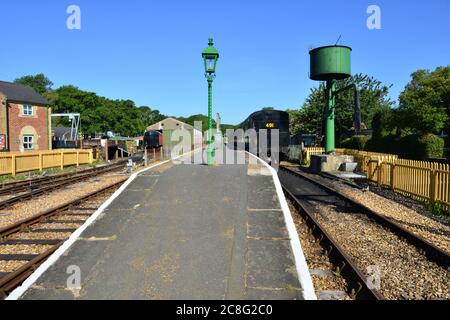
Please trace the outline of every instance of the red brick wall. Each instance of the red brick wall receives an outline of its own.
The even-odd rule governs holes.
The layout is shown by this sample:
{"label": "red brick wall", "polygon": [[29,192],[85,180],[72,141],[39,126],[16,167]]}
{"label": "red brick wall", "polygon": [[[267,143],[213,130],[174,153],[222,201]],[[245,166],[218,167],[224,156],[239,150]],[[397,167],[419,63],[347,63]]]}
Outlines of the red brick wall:
{"label": "red brick wall", "polygon": [[[5,135],[6,138],[6,135],[7,131],[6,124],[6,106],[2,104],[2,101],[4,101],[5,97],[4,95],[0,93],[0,135]],[[4,144],[5,142],[5,149],[6,147],[6,140],[5,138]],[[0,145],[0,151],[4,151],[1,147]]]}
{"label": "red brick wall", "polygon": [[[48,131],[48,122],[47,107],[38,106],[34,108],[34,116],[22,116],[22,105],[20,104],[8,103],[9,109],[9,137],[10,151],[20,151],[20,148],[23,144],[21,133],[22,129],[27,126],[33,127],[36,132],[36,136],[34,138],[34,142],[35,150],[49,150],[48,140],[49,142]],[[20,141],[20,143],[16,142]]]}

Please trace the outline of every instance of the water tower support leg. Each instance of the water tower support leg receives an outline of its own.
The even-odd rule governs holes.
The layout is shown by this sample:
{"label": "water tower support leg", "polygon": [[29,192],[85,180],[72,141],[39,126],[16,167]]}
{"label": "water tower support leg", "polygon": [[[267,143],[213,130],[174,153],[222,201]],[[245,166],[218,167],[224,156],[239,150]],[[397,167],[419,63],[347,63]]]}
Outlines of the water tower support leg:
{"label": "water tower support leg", "polygon": [[325,144],[325,152],[328,154],[335,152],[335,98],[334,94],[335,88],[335,81],[327,81],[326,91],[327,99],[326,107],[325,112],[326,121]]}

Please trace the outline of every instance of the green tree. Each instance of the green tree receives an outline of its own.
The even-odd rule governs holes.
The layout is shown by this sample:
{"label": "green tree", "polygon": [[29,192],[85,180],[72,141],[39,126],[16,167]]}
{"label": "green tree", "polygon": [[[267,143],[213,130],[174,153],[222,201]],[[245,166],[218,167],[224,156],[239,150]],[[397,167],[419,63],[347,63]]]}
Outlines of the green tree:
{"label": "green tree", "polygon": [[[105,97],[98,96],[97,93],[84,91],[73,85],[62,86],[55,90],[50,89],[53,84],[44,74],[40,74],[33,76],[26,76],[16,79],[15,82],[31,86],[38,92],[46,97],[49,101],[54,113],[81,113],[82,132],[89,134],[100,133],[107,131],[111,131],[125,136],[142,135],[145,131],[147,127],[167,117],[157,110],[153,110],[146,106],[137,107],[133,101],[129,100],[112,100]],[[53,121],[53,126],[68,126],[70,124],[67,118],[55,118]]]}
{"label": "green tree", "polygon": [[423,70],[418,70],[411,75],[412,79],[406,86],[399,98],[400,103],[398,112],[400,121],[399,123],[403,129],[409,129],[416,132],[423,133],[432,133],[439,134],[443,128],[450,133],[450,66],[446,67],[438,67],[435,71]]}
{"label": "green tree", "polygon": [[41,74],[34,75],[30,75],[15,79],[14,82],[20,84],[27,85],[31,87],[37,92],[42,95],[47,92],[50,91],[53,84],[44,74],[40,73]]}
{"label": "green tree", "polygon": [[290,133],[293,135],[297,135],[295,134],[301,133],[301,123],[302,125],[301,118],[301,111],[299,110],[293,109],[289,109],[285,111],[287,111],[289,115],[290,127]]}
{"label": "green tree", "polygon": [[393,129],[397,126],[396,118],[396,110],[392,109],[388,109],[384,110],[380,110],[375,113],[372,118],[371,126],[373,130],[373,138],[377,139],[382,137],[388,134],[392,133]]}
{"label": "green tree", "polygon": [[[360,99],[362,119],[366,126],[370,128],[372,124],[372,119],[377,112],[385,112],[393,107],[394,102],[389,99],[388,94],[391,86],[385,85],[373,77],[361,74],[357,74],[347,79],[337,82],[337,90],[345,87],[350,84],[355,83],[360,91]],[[290,111],[290,114],[294,116],[291,120],[291,124],[294,128],[294,133],[316,134],[319,128],[323,133],[325,124],[324,121],[325,92],[325,84],[321,83],[318,87],[312,88],[302,107],[296,112]],[[336,132],[338,136],[352,128],[354,124],[354,94],[353,90],[348,90],[340,93],[336,98],[335,117]]]}
{"label": "green tree", "polygon": [[231,130],[236,130],[238,127],[236,125],[226,124],[221,124],[221,130],[223,134],[226,134],[226,131],[230,129]]}
{"label": "green tree", "polygon": [[[54,112],[61,113],[76,112],[81,114],[82,126],[82,131],[89,134],[98,133],[103,133],[107,131],[112,131],[117,134],[127,136],[142,135],[145,131],[147,127],[165,118],[158,110],[153,110],[146,106],[137,107],[133,101],[129,100],[113,100],[99,96],[92,92],[83,91],[74,86],[63,86],[50,93],[48,98],[50,99]],[[66,118],[57,120],[56,125],[68,125]]]}
{"label": "green tree", "polygon": [[[201,114],[195,114],[197,115],[192,115],[186,118],[184,117],[179,117],[177,118],[178,120],[189,124],[193,126],[196,121],[198,121],[202,123],[202,128],[203,132],[207,131],[208,129],[208,116]],[[216,121],[213,119],[212,123],[213,129],[216,127]]]}
{"label": "green tree", "polygon": [[159,110],[152,110],[150,107],[146,106],[142,106],[138,108],[137,108],[136,112],[137,116],[137,124],[138,130],[140,130],[143,132],[150,126],[166,118],[166,116],[162,115]]}
{"label": "green tree", "polygon": [[[195,121],[198,121],[202,123],[202,128],[203,132],[207,131],[208,127],[208,118],[206,115],[200,114],[195,114],[197,115],[192,115],[188,117],[177,117],[176,119],[191,125],[194,126]],[[220,128],[223,133],[226,133],[227,128],[228,129],[236,129],[238,126],[227,124],[222,124],[221,123]],[[213,118],[213,129],[217,128],[216,127],[216,122]]]}

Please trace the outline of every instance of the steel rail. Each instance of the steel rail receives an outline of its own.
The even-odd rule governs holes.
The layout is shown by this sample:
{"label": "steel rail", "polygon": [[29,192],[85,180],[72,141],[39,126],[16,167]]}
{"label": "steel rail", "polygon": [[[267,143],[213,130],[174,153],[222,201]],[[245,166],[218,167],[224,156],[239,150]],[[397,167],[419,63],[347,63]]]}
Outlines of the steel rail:
{"label": "steel rail", "polygon": [[[45,223],[48,218],[60,215],[66,215],[71,208],[91,199],[101,195],[106,192],[118,187],[124,183],[127,180],[125,179],[111,185],[72,201],[68,202],[29,218],[18,222],[4,228],[0,229],[0,244],[4,241],[6,237],[18,232],[26,231],[31,226],[40,223]],[[6,275],[2,278],[0,278],[0,299],[4,299],[12,290],[18,286],[25,280],[52,254],[63,244],[65,240],[60,240],[47,251],[39,255],[15,271]],[[39,242],[40,240],[30,240],[30,243]],[[15,239],[14,241],[18,243],[22,241]],[[47,242],[52,243],[48,240],[42,240]],[[89,217],[86,214],[86,221]],[[52,231],[50,228],[48,232]]]}
{"label": "steel rail", "polygon": [[116,164],[116,165],[105,167],[94,172],[90,172],[79,175],[77,175],[67,178],[63,178],[56,180],[45,182],[43,187],[39,187],[36,189],[2,201],[0,203],[0,210],[4,209],[13,205],[23,200],[29,199],[39,195],[41,195],[59,188],[79,182],[86,179],[113,171],[121,168],[123,164]]}
{"label": "steel rail", "polygon": [[370,218],[377,223],[389,229],[390,231],[399,236],[423,252],[429,261],[431,261],[446,269],[450,268],[450,255],[446,252],[436,246],[420,236],[411,232],[397,223],[377,213],[363,204],[352,199],[336,190],[313,179],[298,171],[282,166],[281,169],[293,175],[310,182],[321,188],[323,190],[334,195],[355,208],[362,213],[366,214]]}
{"label": "steel rail", "polygon": [[122,160],[115,163],[103,166],[92,168],[85,169],[77,171],[60,174],[34,178],[25,180],[17,181],[6,183],[0,185],[0,195],[6,195],[19,192],[28,190],[36,185],[40,185],[45,183],[51,181],[57,180],[83,174],[92,173],[100,170],[100,171],[108,167],[113,167],[118,166],[126,162]]}
{"label": "steel rail", "polygon": [[65,214],[63,211],[68,210],[72,207],[78,205],[84,201],[88,200],[119,185],[123,184],[126,179],[120,181],[102,189],[97,191],[92,192],[75,200],[69,201],[58,206],[47,210],[43,212],[0,229],[0,241],[13,233],[20,232],[24,230],[31,225],[38,223],[44,222],[44,220],[59,213]]}
{"label": "steel rail", "polygon": [[11,273],[0,279],[0,299],[5,299],[9,293],[13,291],[17,287],[25,281],[39,266],[61,246],[65,242],[61,240],[61,242],[54,246],[46,252],[41,254],[34,259],[24,265],[16,271]]}
{"label": "steel rail", "polygon": [[358,300],[384,300],[383,295],[376,289],[369,288],[368,282],[362,271],[358,268],[354,262],[335,240],[330,236],[316,219],[309,208],[305,205],[291,192],[288,189],[285,185],[282,185],[285,194],[294,206],[301,217],[306,223],[319,243],[326,251],[327,256],[336,267],[339,274],[346,279],[348,285],[347,290],[351,297]]}

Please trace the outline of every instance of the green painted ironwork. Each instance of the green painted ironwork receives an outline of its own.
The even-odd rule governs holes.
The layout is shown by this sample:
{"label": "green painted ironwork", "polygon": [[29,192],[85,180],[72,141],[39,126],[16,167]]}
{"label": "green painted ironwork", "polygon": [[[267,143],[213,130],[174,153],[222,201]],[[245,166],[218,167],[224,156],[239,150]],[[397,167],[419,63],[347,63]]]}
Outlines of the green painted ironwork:
{"label": "green painted ironwork", "polygon": [[310,78],[313,80],[323,81],[334,80],[340,80],[345,79],[351,76],[351,48],[346,46],[327,46],[314,49],[310,51],[310,57],[311,61],[310,68]]}
{"label": "green painted ironwork", "polygon": [[212,88],[213,80],[216,75],[216,67],[219,56],[218,50],[213,46],[214,42],[212,38],[209,38],[208,43],[208,47],[202,52],[202,56],[204,60],[205,76],[207,78],[208,86],[208,134],[207,145],[208,165],[210,166],[214,165],[214,150],[212,142]]}
{"label": "green painted ironwork", "polygon": [[327,46],[310,50],[310,78],[313,80],[322,81],[326,81],[326,95],[325,118],[326,129],[325,130],[325,152],[328,154],[335,152],[335,98],[338,92],[336,90],[336,80],[342,80],[351,76],[351,48],[346,46]]}
{"label": "green painted ironwork", "polygon": [[327,154],[331,153],[335,151],[335,97],[334,93],[336,85],[335,80],[328,80],[326,87],[326,93],[327,101],[325,111],[326,124],[325,137],[325,151]]}
{"label": "green painted ironwork", "polygon": [[212,134],[212,85],[213,81],[212,78],[208,78],[208,152],[207,150],[208,156],[208,165],[213,165],[214,161],[213,153]]}

